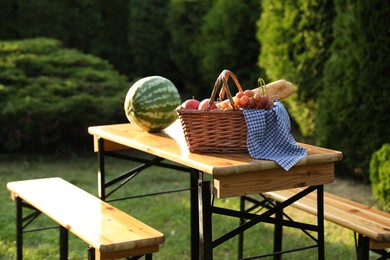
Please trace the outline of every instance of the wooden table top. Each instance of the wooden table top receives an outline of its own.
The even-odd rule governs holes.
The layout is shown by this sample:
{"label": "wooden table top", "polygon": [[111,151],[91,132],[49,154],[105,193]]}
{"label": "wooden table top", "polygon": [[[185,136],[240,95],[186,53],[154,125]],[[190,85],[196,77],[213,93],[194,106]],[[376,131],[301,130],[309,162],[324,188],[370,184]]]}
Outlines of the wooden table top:
{"label": "wooden table top", "polygon": [[[158,156],[169,160],[204,172],[215,176],[258,171],[273,169],[283,169],[273,161],[265,160],[259,160],[251,158],[249,154],[224,154],[216,153],[198,154],[189,152],[180,123],[181,122],[177,121],[167,128],[160,132],[150,133],[137,127],[129,123],[111,125],[93,126],[88,128],[89,134],[93,135],[95,140],[95,151],[97,151],[97,138],[101,137],[107,141],[126,147],[132,148]],[[307,156],[301,159],[296,165],[306,165],[326,163],[338,161],[342,159],[342,153],[337,151],[306,144],[299,143],[297,144],[305,148],[307,152]]]}

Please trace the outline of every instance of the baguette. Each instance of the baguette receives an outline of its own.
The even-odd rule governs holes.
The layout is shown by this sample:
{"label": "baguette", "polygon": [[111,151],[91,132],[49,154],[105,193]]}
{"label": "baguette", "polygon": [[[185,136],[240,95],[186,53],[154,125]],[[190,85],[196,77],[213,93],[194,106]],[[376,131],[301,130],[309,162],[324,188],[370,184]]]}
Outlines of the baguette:
{"label": "baguette", "polygon": [[[292,83],[287,81],[283,79],[282,79],[270,83],[266,85],[267,95],[268,95],[270,100],[276,100],[274,99],[281,100],[285,99],[288,97],[292,94],[294,93],[294,87]],[[262,93],[261,91],[261,87],[257,87],[259,88],[251,89],[255,92]]]}

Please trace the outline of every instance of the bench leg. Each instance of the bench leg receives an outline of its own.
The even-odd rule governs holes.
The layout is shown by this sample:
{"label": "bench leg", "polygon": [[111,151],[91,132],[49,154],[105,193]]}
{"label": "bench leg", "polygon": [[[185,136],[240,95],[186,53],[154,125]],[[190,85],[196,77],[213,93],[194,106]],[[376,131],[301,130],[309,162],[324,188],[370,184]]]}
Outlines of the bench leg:
{"label": "bench leg", "polygon": [[21,198],[17,197],[16,198],[15,200],[16,204],[16,250],[17,260],[22,260],[23,258],[23,217],[22,206],[22,202]]}
{"label": "bench leg", "polygon": [[94,248],[90,246],[88,249],[88,260],[95,260],[95,248]]}
{"label": "bench leg", "polygon": [[365,260],[369,259],[369,238],[360,234],[358,235],[357,250],[357,259],[360,260]]}
{"label": "bench leg", "polygon": [[59,227],[60,231],[60,238],[59,236],[60,244],[60,260],[67,260],[68,258],[68,230],[65,228],[61,226]]}

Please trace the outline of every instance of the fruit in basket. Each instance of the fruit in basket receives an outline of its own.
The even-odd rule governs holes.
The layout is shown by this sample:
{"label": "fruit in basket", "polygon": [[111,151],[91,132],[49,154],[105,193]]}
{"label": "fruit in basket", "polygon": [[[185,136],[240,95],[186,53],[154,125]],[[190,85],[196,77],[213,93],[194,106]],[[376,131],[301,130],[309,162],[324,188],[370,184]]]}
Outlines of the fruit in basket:
{"label": "fruit in basket", "polygon": [[232,110],[233,108],[231,104],[230,103],[229,99],[226,99],[226,100],[219,102],[216,104],[217,109],[225,111]]}
{"label": "fruit in basket", "polygon": [[248,90],[237,92],[234,98],[234,105],[239,108],[245,108],[266,109],[270,109],[273,107],[274,103],[268,96],[264,81],[261,79],[259,79],[260,90],[262,91],[258,92],[257,92],[253,90]]}
{"label": "fruit in basket", "polygon": [[198,110],[199,104],[200,106],[200,101],[197,100],[193,98],[191,99],[189,99],[184,102],[182,102],[184,103],[177,108],[178,109],[195,110]]}
{"label": "fruit in basket", "polygon": [[[201,101],[198,107],[198,110],[206,110],[206,109],[210,102],[210,99],[205,99]],[[212,103],[210,107],[210,111],[211,110],[217,109],[217,107],[215,103]]]}
{"label": "fruit in basket", "polygon": [[138,126],[148,131],[159,131],[171,125],[177,118],[176,107],[182,102],[178,91],[174,84],[169,80],[160,76],[149,76],[136,81],[128,90],[124,104],[124,108],[127,119]]}

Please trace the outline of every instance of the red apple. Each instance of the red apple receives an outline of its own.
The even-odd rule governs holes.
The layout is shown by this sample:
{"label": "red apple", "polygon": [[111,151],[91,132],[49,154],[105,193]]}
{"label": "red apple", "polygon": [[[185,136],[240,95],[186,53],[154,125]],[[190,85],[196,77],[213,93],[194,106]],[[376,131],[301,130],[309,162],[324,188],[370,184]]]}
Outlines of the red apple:
{"label": "red apple", "polygon": [[180,107],[182,109],[193,110],[197,110],[199,106],[200,102],[197,100],[193,98],[194,99],[189,99],[184,102]]}
{"label": "red apple", "polygon": [[[198,107],[198,110],[206,110],[206,109],[210,102],[210,99],[205,99],[201,101]],[[218,109],[217,108],[217,107],[215,103],[214,103],[210,106],[210,110]]]}

